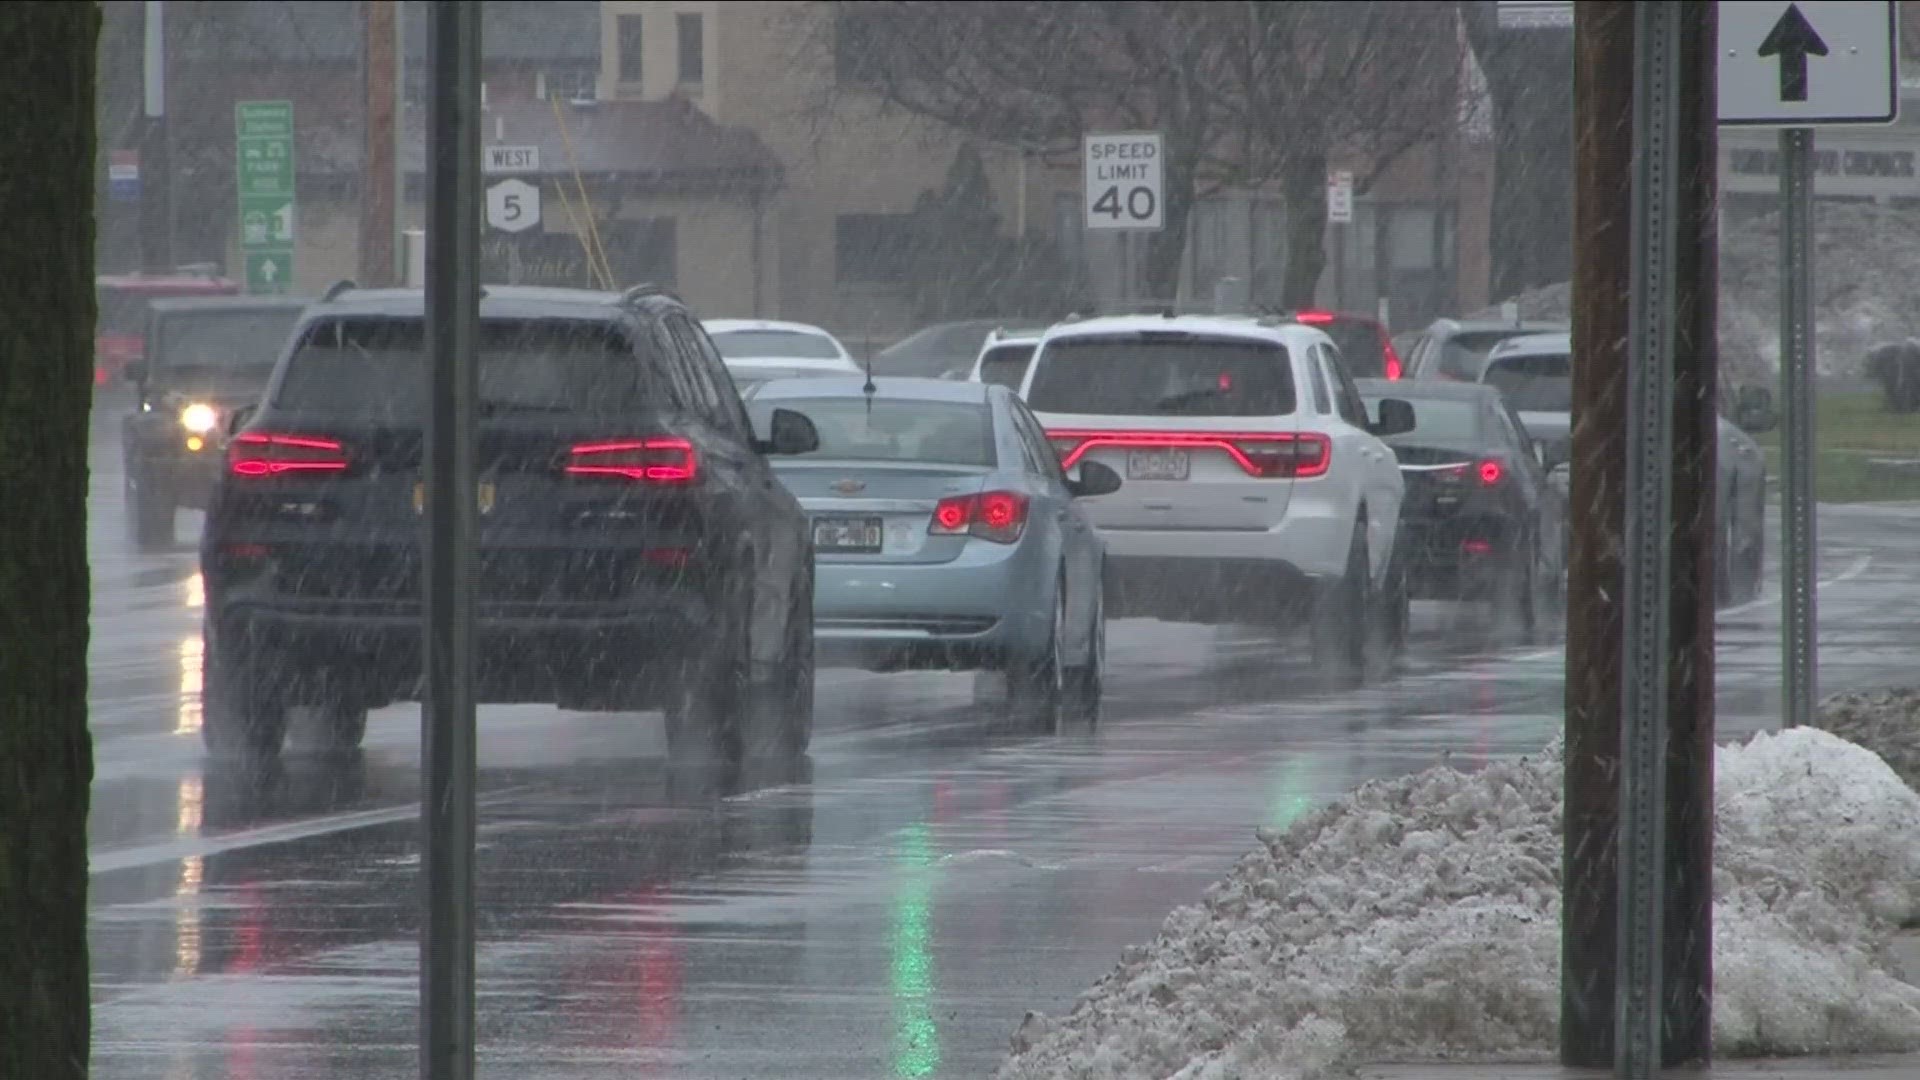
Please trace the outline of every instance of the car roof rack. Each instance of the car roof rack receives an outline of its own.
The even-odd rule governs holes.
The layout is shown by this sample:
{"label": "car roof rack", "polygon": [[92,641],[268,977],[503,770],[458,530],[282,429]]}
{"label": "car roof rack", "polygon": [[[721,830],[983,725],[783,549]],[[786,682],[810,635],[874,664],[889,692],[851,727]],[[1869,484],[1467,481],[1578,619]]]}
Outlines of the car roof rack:
{"label": "car roof rack", "polygon": [[342,295],[358,288],[357,284],[351,279],[341,279],[327,289],[322,298],[323,302],[330,302]]}

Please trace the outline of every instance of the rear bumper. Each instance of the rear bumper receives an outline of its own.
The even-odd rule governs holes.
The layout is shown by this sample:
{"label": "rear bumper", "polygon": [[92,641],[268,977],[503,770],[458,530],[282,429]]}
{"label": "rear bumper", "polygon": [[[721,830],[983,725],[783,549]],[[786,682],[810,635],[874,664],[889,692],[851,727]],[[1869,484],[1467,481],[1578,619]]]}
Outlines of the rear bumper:
{"label": "rear bumper", "polygon": [[1045,644],[1051,627],[1055,565],[1031,532],[1020,543],[1009,547],[972,539],[953,562],[933,564],[816,561],[815,572],[815,648],[819,663],[879,670],[992,668],[1002,666],[1008,657],[1036,652]]}
{"label": "rear bumper", "polygon": [[1322,587],[1338,579],[1309,576],[1293,565],[1281,560],[1209,557],[1109,556],[1105,595],[1109,618],[1140,617],[1207,623],[1243,621],[1274,622],[1308,611]]}
{"label": "rear bumper", "polygon": [[1401,539],[1409,596],[1420,599],[1471,600],[1487,598],[1518,553],[1519,530],[1499,519],[1473,518],[1402,521]]}

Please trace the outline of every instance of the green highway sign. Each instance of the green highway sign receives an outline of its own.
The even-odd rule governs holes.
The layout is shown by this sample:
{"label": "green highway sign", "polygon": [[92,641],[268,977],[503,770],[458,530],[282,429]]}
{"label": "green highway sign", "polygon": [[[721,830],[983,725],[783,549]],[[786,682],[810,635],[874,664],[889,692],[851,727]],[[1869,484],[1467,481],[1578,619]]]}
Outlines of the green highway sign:
{"label": "green highway sign", "polygon": [[252,294],[284,294],[290,290],[293,257],[290,252],[250,252],[245,255],[247,291]]}
{"label": "green highway sign", "polygon": [[236,189],[238,194],[239,246],[246,261],[248,290],[252,293],[283,293],[290,287],[294,264],[296,207],[293,111],[289,101],[253,101],[236,103]]}

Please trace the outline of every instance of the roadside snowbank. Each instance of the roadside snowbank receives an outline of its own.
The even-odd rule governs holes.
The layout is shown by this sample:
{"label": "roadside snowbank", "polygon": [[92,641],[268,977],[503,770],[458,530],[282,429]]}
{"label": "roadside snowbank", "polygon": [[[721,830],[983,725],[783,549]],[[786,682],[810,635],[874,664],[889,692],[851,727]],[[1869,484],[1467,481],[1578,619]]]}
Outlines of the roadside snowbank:
{"label": "roadside snowbank", "polygon": [[[1314,1080],[1361,1058],[1539,1057],[1555,1045],[1558,1001],[1561,759],[1557,748],[1466,774],[1447,766],[1366,786],[1281,833],[1260,832],[1260,844],[1196,905],[1173,911],[1153,945],[1132,950],[1061,1019],[1030,1014],[1015,1035],[1001,1078],[1042,1077]],[[1715,892],[1716,1046],[1730,1055],[1909,1049],[1920,1045],[1920,992],[1891,975],[1883,948],[1888,925],[1920,915],[1920,798],[1871,753],[1819,730],[1797,729],[1718,749]]]}
{"label": "roadside snowbank", "polygon": [[1820,704],[1814,721],[1815,725],[1840,737],[1875,752],[1910,786],[1920,790],[1920,689],[1897,688],[1888,690],[1849,692],[1833,695]]}

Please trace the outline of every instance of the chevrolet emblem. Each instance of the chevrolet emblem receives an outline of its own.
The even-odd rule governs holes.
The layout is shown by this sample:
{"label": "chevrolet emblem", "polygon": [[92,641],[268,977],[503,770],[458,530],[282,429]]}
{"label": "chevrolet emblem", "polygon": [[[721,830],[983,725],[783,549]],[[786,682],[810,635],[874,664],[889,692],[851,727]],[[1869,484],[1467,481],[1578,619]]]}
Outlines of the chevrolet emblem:
{"label": "chevrolet emblem", "polygon": [[837,493],[845,495],[852,495],[864,490],[867,485],[864,481],[850,478],[834,482],[830,487]]}
{"label": "chevrolet emblem", "polygon": [[[476,498],[479,513],[484,516],[490,514],[495,506],[497,497],[496,484],[492,481],[483,480],[478,483]],[[423,514],[425,507],[425,482],[416,482],[413,489],[413,508],[417,514]]]}

